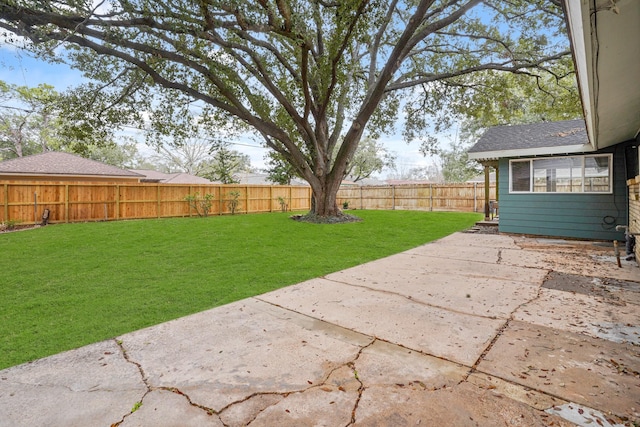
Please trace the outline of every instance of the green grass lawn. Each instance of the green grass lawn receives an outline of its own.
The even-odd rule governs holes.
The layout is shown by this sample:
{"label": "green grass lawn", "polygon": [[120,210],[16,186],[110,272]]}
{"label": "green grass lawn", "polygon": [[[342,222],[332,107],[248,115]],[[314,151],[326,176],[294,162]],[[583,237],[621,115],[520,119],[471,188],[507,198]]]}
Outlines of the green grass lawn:
{"label": "green grass lawn", "polygon": [[469,227],[480,218],[480,214],[400,211],[352,211],[364,221],[357,223],[322,225],[292,221],[287,214],[270,214],[53,225],[38,229],[0,235],[0,369],[119,335],[124,333],[262,293],[406,250]]}

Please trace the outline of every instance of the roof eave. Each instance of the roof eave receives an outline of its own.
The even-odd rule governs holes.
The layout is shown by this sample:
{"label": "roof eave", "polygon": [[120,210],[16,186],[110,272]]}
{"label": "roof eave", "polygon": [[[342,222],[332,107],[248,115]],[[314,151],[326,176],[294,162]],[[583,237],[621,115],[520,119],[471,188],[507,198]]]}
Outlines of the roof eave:
{"label": "roof eave", "polygon": [[0,171],[0,176],[34,177],[53,177],[76,178],[107,178],[111,179],[116,178],[121,179],[125,178],[132,179],[140,179],[144,176],[138,175],[95,175],[73,174],[50,173],[22,172],[14,172]]}
{"label": "roof eave", "polygon": [[581,96],[583,110],[587,134],[588,139],[594,150],[598,149],[593,111],[595,109],[591,86],[592,67],[591,52],[587,47],[591,41],[588,37],[589,33],[585,32],[585,27],[589,28],[588,18],[589,19],[588,4],[585,11],[584,5],[579,2],[573,2],[566,0],[562,2],[573,59],[577,80],[578,89]]}
{"label": "roof eave", "polygon": [[593,146],[590,144],[582,144],[578,145],[569,145],[554,147],[547,147],[520,149],[502,150],[479,152],[468,152],[469,159],[478,161],[495,160],[502,158],[506,158],[532,156],[544,156],[560,154],[568,154],[590,152],[595,151]]}

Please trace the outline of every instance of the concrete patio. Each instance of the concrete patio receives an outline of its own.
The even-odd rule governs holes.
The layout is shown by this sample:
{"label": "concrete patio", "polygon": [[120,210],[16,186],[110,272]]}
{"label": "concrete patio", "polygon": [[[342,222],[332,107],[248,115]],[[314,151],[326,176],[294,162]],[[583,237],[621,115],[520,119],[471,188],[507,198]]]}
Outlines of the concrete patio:
{"label": "concrete patio", "polygon": [[640,270],[634,260],[617,267],[612,248],[592,243],[528,238],[517,236],[458,233],[444,239],[377,261],[37,361],[0,371],[0,426],[368,426],[499,426],[607,426],[640,424]]}

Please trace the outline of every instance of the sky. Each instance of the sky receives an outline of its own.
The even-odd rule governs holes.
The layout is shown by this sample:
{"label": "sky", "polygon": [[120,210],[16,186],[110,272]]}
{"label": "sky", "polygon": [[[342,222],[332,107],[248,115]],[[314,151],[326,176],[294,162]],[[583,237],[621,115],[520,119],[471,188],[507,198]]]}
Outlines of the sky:
{"label": "sky", "polygon": [[[64,64],[51,64],[45,61],[33,57],[29,53],[17,50],[11,46],[0,44],[0,80],[10,84],[32,87],[45,83],[50,85],[60,92],[80,84],[85,81],[82,73]],[[432,165],[436,159],[426,157],[419,152],[419,143],[408,144],[402,140],[402,136],[399,134],[382,136],[379,141],[383,143],[387,150],[396,155],[396,171],[406,171],[415,168],[420,168]],[[266,166],[264,158],[267,150],[248,138],[242,138],[230,141],[232,148],[249,156],[251,160],[252,167],[262,169]],[[154,150],[141,142],[138,146],[138,150],[142,155],[147,157],[153,154]],[[453,138],[449,134],[439,137],[441,145],[447,145]],[[376,177],[383,179],[395,171],[385,170]],[[136,132],[129,130],[123,133],[136,137]],[[401,126],[396,126],[399,133]],[[142,141],[142,137],[137,138]]]}

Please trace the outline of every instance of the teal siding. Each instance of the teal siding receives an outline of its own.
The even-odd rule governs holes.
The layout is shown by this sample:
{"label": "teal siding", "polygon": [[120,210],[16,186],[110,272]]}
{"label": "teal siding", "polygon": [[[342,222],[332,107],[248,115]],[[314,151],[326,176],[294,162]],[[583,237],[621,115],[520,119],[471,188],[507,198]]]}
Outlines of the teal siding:
{"label": "teal siding", "polygon": [[624,240],[624,233],[615,231],[615,225],[627,225],[628,192],[626,182],[625,143],[600,152],[605,153],[613,153],[613,194],[565,193],[541,193],[509,194],[509,159],[499,159],[500,175],[499,201],[500,200],[499,232],[522,234],[601,240]]}

